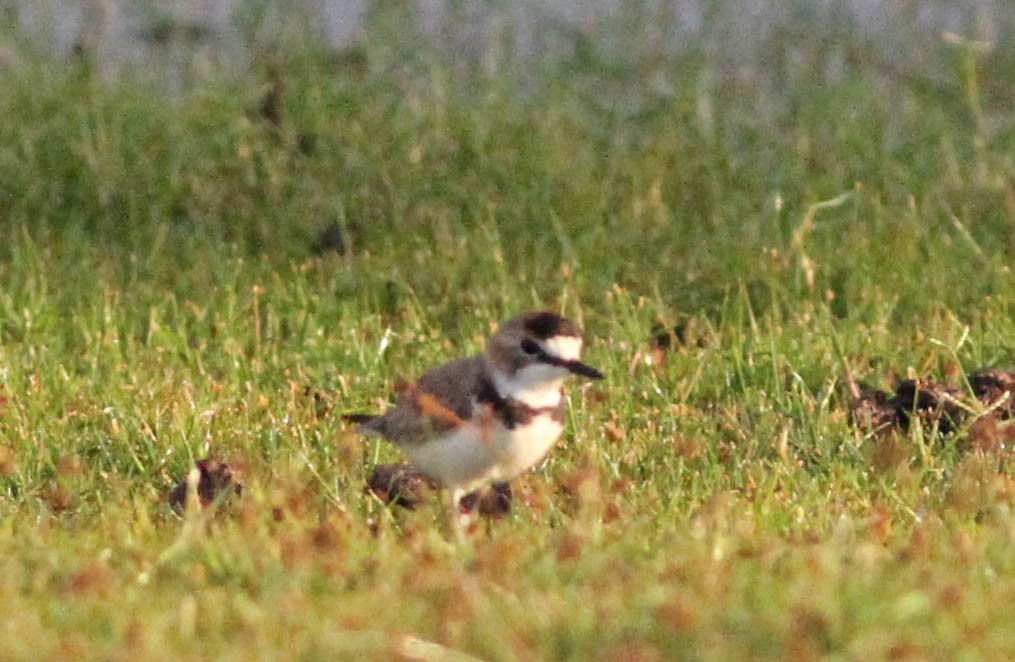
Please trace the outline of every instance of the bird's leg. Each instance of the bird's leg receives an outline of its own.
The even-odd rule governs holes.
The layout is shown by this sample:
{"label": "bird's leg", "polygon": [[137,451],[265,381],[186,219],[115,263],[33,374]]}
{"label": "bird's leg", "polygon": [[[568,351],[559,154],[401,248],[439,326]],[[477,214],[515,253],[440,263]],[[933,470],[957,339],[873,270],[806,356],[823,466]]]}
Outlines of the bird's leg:
{"label": "bird's leg", "polygon": [[457,542],[464,542],[465,538],[465,530],[463,522],[463,516],[461,512],[461,501],[467,492],[461,487],[454,487],[451,492],[451,503],[450,507],[451,527]]}

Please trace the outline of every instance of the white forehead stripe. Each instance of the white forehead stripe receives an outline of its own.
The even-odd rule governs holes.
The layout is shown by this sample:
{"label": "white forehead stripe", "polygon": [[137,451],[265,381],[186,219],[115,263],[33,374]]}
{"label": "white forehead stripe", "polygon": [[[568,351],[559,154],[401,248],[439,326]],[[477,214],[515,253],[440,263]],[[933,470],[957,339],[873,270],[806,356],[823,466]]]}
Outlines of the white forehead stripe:
{"label": "white forehead stripe", "polygon": [[549,355],[566,360],[576,360],[580,359],[582,340],[579,336],[568,336],[558,335],[549,338],[543,342],[543,346],[545,350]]}

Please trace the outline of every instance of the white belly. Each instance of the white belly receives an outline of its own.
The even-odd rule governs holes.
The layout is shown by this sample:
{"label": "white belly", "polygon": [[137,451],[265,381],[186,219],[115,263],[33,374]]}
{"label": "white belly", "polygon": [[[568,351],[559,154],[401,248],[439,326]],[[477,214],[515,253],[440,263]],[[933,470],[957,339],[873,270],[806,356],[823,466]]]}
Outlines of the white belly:
{"label": "white belly", "polygon": [[464,425],[445,436],[412,446],[403,446],[403,450],[413,464],[446,487],[465,487],[485,482],[510,480],[540,462],[550,450],[562,432],[563,425],[553,420],[549,414],[536,417],[528,426],[508,430],[495,422],[485,434],[480,434],[480,424]]}
{"label": "white belly", "polygon": [[404,446],[403,450],[413,464],[429,476],[450,488],[469,485],[482,480],[496,463],[496,447],[491,443],[485,442],[478,433],[478,428],[473,425],[463,425],[445,436],[433,438],[419,445]]}

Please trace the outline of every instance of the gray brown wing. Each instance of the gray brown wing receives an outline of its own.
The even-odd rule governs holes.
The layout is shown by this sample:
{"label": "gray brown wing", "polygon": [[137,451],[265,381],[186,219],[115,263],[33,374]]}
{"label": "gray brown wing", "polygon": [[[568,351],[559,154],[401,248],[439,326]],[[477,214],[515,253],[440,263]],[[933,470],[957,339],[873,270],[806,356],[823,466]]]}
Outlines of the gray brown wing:
{"label": "gray brown wing", "polygon": [[474,356],[445,364],[425,373],[412,388],[406,390],[394,408],[360,426],[363,431],[376,433],[395,444],[404,445],[418,444],[456,427],[472,418],[475,398],[482,384],[484,372],[483,356]]}

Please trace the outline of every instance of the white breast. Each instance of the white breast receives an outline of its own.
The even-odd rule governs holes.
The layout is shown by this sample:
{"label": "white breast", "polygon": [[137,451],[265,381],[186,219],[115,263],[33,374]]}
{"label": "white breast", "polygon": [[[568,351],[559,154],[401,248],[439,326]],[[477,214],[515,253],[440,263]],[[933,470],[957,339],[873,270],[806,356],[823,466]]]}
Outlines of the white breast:
{"label": "white breast", "polygon": [[535,417],[527,426],[519,426],[512,430],[500,428],[494,438],[498,445],[498,458],[497,465],[492,472],[491,479],[505,481],[510,480],[542,461],[560,436],[563,430],[563,425],[553,419],[549,413]]}

